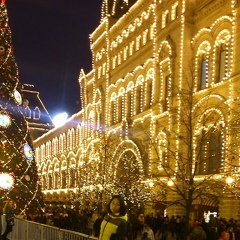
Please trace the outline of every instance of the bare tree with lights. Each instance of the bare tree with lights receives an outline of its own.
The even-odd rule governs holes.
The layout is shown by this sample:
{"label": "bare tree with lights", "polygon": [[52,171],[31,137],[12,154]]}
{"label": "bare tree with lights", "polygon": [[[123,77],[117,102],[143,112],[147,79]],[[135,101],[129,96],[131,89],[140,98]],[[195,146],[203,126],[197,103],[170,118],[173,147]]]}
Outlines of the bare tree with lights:
{"label": "bare tree with lights", "polygon": [[[177,211],[185,216],[185,224],[184,231],[186,240],[190,229],[189,228],[190,214],[193,210],[194,204],[203,204],[206,200],[218,203],[220,197],[225,197],[234,198],[239,197],[239,186],[237,185],[238,179],[234,178],[239,170],[234,169],[234,165],[228,163],[240,158],[237,150],[239,146],[238,140],[239,136],[239,130],[237,126],[237,121],[239,114],[236,110],[236,103],[224,100],[220,95],[213,92],[203,94],[200,96],[196,94],[192,83],[186,77],[184,87],[179,92],[178,101],[171,104],[176,106],[169,109],[169,114],[165,122],[157,122],[156,129],[157,127],[158,137],[148,135],[149,144],[152,157],[152,165],[151,178],[154,184],[153,191],[157,198],[161,195],[162,202],[167,206],[169,215],[172,209],[177,208],[181,210]],[[170,96],[168,101],[174,101]],[[228,120],[223,117],[228,115]]]}
{"label": "bare tree with lights", "polygon": [[1,190],[0,197],[4,201],[10,198],[16,203],[17,211],[15,212],[22,214],[27,210],[33,213],[43,205],[43,196],[41,192],[41,186],[39,182],[38,173],[34,156],[31,137],[30,137],[28,125],[24,115],[21,94],[19,88],[19,77],[17,65],[13,53],[13,48],[11,38],[11,31],[8,23],[8,19],[5,1],[2,0],[0,6],[0,26],[1,30],[0,39],[0,96],[1,99],[0,104],[0,186]]}

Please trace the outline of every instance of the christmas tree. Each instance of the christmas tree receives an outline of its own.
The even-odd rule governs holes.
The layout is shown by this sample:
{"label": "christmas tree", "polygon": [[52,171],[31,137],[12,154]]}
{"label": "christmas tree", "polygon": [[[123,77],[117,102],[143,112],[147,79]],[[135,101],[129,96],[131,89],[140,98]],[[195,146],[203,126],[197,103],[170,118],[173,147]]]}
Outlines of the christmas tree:
{"label": "christmas tree", "polygon": [[35,160],[31,138],[29,133],[28,124],[25,118],[22,103],[22,99],[19,86],[20,86],[18,68],[14,56],[11,35],[11,30],[8,24],[7,8],[6,10],[5,0],[1,0],[0,9],[0,191],[0,197],[3,202],[9,198],[15,201],[17,213],[22,214],[26,212],[27,210],[33,213],[37,210],[42,207],[43,201],[43,196],[41,192],[41,186],[38,177],[38,173]]}

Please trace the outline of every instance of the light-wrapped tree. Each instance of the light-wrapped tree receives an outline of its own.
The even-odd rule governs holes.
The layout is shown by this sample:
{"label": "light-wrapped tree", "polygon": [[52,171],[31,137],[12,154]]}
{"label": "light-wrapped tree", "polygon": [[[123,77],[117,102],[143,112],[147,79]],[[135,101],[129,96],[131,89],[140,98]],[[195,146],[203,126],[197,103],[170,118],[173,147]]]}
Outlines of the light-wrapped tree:
{"label": "light-wrapped tree", "polygon": [[20,84],[19,79],[19,75],[17,65],[14,56],[11,35],[11,30],[8,24],[8,16],[5,1],[2,0],[0,7],[0,87],[0,189],[1,187],[0,197],[3,201],[11,198],[16,203],[17,213],[21,214],[28,210],[33,213],[43,205],[43,196],[41,192],[41,186],[38,177],[38,173],[34,156],[32,141],[29,132],[28,124],[25,118],[22,106],[22,98],[19,89]]}

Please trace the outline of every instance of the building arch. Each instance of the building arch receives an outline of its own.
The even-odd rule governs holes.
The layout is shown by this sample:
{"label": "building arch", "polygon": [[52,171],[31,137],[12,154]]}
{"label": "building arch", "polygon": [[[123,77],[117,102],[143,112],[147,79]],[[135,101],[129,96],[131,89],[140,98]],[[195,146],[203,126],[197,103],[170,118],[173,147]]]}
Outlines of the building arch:
{"label": "building arch", "polygon": [[122,155],[127,151],[131,151],[136,157],[138,163],[141,169],[142,174],[143,172],[143,161],[140,150],[139,149],[136,143],[135,143],[131,140],[124,140],[117,146],[113,159],[116,159],[115,165],[116,163],[117,165],[120,160]]}

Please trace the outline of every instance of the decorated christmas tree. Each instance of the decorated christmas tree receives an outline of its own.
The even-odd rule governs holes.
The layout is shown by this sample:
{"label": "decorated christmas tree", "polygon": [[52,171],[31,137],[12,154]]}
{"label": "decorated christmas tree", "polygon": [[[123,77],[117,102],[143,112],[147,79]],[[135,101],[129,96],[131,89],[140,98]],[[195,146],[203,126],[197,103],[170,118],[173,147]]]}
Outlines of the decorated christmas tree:
{"label": "decorated christmas tree", "polygon": [[42,207],[43,201],[43,196],[41,192],[41,186],[38,178],[38,174],[35,160],[31,138],[29,132],[28,124],[25,118],[22,103],[22,98],[19,89],[20,83],[17,65],[15,61],[11,37],[11,30],[8,24],[8,18],[5,0],[1,0],[0,9],[0,197],[2,201],[6,201],[7,199],[11,199],[15,202],[18,214],[22,214],[28,211],[33,213]]}

